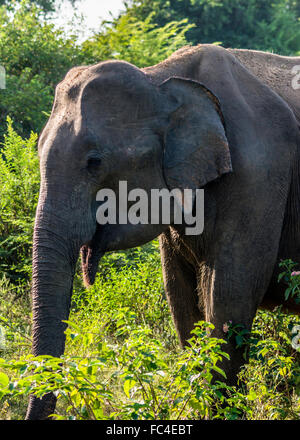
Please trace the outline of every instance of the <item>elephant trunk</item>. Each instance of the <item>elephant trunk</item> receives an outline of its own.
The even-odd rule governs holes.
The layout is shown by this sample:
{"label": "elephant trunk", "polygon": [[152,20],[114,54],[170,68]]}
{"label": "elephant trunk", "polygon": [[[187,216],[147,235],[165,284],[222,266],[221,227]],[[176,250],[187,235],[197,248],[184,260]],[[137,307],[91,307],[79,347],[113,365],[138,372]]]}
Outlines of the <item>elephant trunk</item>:
{"label": "elephant trunk", "polygon": [[[64,353],[66,324],[61,322],[68,319],[70,308],[73,281],[80,245],[76,245],[68,238],[71,232],[67,229],[67,225],[58,214],[47,215],[45,206],[37,212],[34,236],[33,255],[33,280],[32,289],[33,311],[33,352],[34,356],[43,355],[51,355],[59,358]],[[54,395],[51,393],[46,395],[41,399],[31,396],[26,416],[28,420],[45,419],[54,412],[56,400]]]}

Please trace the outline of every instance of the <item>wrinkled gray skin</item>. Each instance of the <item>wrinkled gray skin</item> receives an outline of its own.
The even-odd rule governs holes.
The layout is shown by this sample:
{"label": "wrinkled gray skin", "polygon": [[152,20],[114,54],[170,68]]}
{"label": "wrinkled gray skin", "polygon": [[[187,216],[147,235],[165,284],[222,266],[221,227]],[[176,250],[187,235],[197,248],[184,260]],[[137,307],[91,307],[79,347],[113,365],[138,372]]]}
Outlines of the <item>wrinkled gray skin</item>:
{"label": "wrinkled gray skin", "polygon": [[[35,355],[47,354],[57,356],[63,354],[65,341],[63,320],[68,318],[75,265],[81,250],[83,274],[87,285],[93,283],[100,258],[106,252],[140,245],[160,235],[162,261],[165,289],[180,341],[184,345],[195,322],[204,319],[215,324],[214,336],[224,337],[223,324],[230,321],[250,329],[258,306],[273,306],[281,302],[284,286],[277,285],[276,265],[280,259],[288,257],[300,262],[299,205],[300,90],[293,90],[291,68],[300,63],[300,58],[287,58],[259,52],[231,50],[209,45],[181,49],[167,60],[155,66],[141,70],[125,62],[109,61],[92,66],[72,69],[57,87],[53,112],[39,140],[41,187],[34,234],[33,275],[33,351]],[[97,225],[95,217],[97,191],[102,188],[117,189],[119,180],[127,180],[129,188],[143,188],[148,192],[153,188],[205,188],[205,229],[201,236],[184,236],[184,226],[142,225]],[[31,398],[27,415],[27,419],[45,419],[55,409],[55,398],[49,395],[40,400]],[[243,362],[242,353],[230,344],[226,347],[232,359],[223,364],[229,383],[234,384],[238,370]],[[294,304],[289,304],[290,310],[299,312]]]}

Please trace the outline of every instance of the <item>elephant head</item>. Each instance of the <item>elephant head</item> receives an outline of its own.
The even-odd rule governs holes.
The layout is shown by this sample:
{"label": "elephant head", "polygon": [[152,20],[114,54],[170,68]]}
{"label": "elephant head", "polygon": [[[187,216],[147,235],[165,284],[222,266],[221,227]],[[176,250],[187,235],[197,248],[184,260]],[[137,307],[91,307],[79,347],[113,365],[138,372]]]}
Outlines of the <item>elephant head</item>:
{"label": "elephant head", "polygon": [[[81,252],[83,274],[87,285],[93,283],[100,258],[105,252],[137,246],[149,241],[161,234],[168,225],[158,224],[108,224],[100,226],[96,221],[97,193],[101,188],[110,188],[117,193],[119,181],[126,181],[129,189],[140,188],[149,193],[151,189],[199,188],[231,170],[230,156],[220,106],[215,96],[201,84],[180,78],[170,78],[159,86],[152,83],[145,73],[129,63],[118,61],[109,61],[93,66],[72,69],[57,87],[54,104],[50,118],[40,137],[38,149],[40,158],[41,186],[34,233],[33,268],[33,354],[38,355],[48,355],[59,356],[63,353],[65,340],[63,321],[68,319],[75,268],[78,257]],[[27,414],[28,419],[46,418],[54,410],[55,402],[53,395],[48,395],[41,399],[31,398]]]}

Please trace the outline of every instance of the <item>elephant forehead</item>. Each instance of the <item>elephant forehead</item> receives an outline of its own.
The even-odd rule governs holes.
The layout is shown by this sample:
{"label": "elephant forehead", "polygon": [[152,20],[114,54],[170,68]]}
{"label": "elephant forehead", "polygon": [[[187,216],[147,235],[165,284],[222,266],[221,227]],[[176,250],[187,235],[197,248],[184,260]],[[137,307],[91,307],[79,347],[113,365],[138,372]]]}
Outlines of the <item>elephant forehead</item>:
{"label": "elephant forehead", "polygon": [[119,90],[124,90],[128,89],[132,90],[139,87],[143,83],[149,87],[149,81],[146,76],[141,70],[127,62],[114,60],[115,61],[107,61],[91,66],[76,67],[70,70],[65,77],[62,82],[58,84],[56,91],[56,99],[64,101],[75,101],[82,98],[82,95],[86,92],[102,91],[104,95],[106,91]]}
{"label": "elephant forehead", "polygon": [[126,62],[120,61],[101,62],[98,65],[71,69],[62,82],[57,86],[52,114],[53,118],[69,119],[73,119],[74,123],[78,125],[79,118],[88,119],[106,120],[110,122],[119,120],[134,121],[156,115],[159,111],[161,104],[158,89],[152,84],[144,73],[136,67]]}
{"label": "elephant forehead", "polygon": [[83,95],[81,105],[82,113],[86,115],[96,116],[102,119],[120,118],[128,120],[137,121],[138,119],[148,117],[157,114],[158,108],[158,102],[154,94],[152,94],[145,88],[127,84],[123,85],[119,82],[114,82],[110,79],[106,81],[101,78],[101,82],[97,79],[94,84],[90,84]]}
{"label": "elephant forehead", "polygon": [[118,117],[122,116],[130,119],[137,120],[140,116],[145,117],[145,116],[157,113],[158,109],[160,105],[158,91],[155,87],[142,72],[135,68],[125,65],[122,71],[119,65],[116,70],[113,63],[109,70],[97,71],[95,75],[84,85],[81,96],[82,112],[87,113],[96,112],[98,117],[104,118],[116,116]]}
{"label": "elephant forehead", "polygon": [[70,143],[70,137],[85,135],[88,131],[98,132],[101,127],[116,128],[119,134],[125,126],[131,133],[142,126],[146,129],[150,129],[156,122],[162,107],[161,99],[157,89],[140,69],[128,63],[121,61],[110,61],[91,66],[71,69],[62,82],[57,86],[53,108],[50,118],[40,138],[39,151],[55,148],[56,138],[64,139],[65,143],[60,141],[57,148],[65,150]]}
{"label": "elephant forehead", "polygon": [[82,117],[80,113],[80,107],[64,105],[63,103],[56,103],[49,119],[41,135],[40,136],[38,149],[40,153],[56,146],[60,148],[66,149],[73,137],[76,137],[82,131],[83,123]]}

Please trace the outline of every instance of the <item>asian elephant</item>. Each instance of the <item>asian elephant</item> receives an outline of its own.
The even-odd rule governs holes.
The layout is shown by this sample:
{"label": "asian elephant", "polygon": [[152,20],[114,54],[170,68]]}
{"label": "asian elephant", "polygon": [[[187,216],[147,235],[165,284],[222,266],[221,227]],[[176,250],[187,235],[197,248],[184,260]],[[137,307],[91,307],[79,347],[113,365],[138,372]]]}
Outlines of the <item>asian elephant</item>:
{"label": "asian elephant", "polygon": [[[204,319],[215,325],[214,336],[224,337],[223,325],[231,321],[250,330],[257,307],[281,304],[284,287],[277,283],[277,267],[280,259],[289,257],[300,263],[300,152],[300,90],[293,89],[291,69],[300,63],[300,58],[289,58],[260,52],[229,50],[213,45],[183,48],[156,66],[140,69],[124,61],[110,61],[72,69],[57,87],[51,116],[39,139],[41,186],[35,224],[33,260],[33,354],[59,356],[63,354],[65,341],[63,320],[68,320],[75,264],[81,253],[83,275],[87,286],[94,281],[99,261],[105,252],[138,246],[159,236],[165,290],[180,342],[184,346],[196,321]],[[185,234],[184,225],[144,224],[99,225],[96,220],[96,194],[101,187],[117,190],[119,181],[127,181],[129,188],[141,188],[149,193],[151,189],[204,188],[205,197],[205,222],[203,234],[194,236]],[[48,395],[41,400],[31,397],[26,419],[45,419],[55,409],[55,397]],[[226,347],[231,359],[222,364],[230,384],[235,383],[237,373],[243,362],[242,352],[229,342]],[[291,311],[300,312],[296,305],[287,304]]]}

